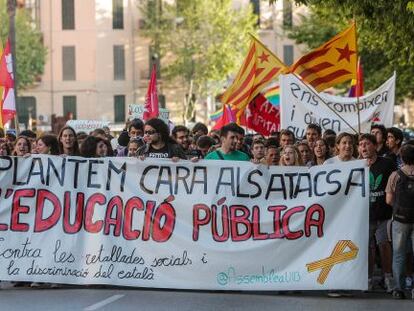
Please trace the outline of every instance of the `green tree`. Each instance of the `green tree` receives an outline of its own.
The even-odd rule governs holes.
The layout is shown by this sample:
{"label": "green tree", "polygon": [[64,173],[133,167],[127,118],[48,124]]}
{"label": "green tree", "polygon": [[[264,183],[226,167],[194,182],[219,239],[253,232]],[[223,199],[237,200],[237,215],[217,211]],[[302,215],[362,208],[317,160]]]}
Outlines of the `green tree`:
{"label": "green tree", "polygon": [[[16,13],[16,48],[18,89],[23,89],[29,87],[43,72],[46,54],[46,50],[41,41],[42,37],[41,33],[33,24],[30,17],[24,9],[18,9]],[[8,17],[6,0],[0,0],[0,39],[3,47],[3,49],[7,40],[9,27],[8,23],[9,19]]]}
{"label": "green tree", "polygon": [[413,1],[401,0],[390,1],[386,0],[365,1],[343,0],[297,0],[296,3],[308,5],[311,11],[311,16],[302,17],[302,24],[291,29],[290,36],[300,43],[304,43],[310,48],[318,46],[343,29],[348,25],[350,20],[355,19],[357,23],[358,39],[358,51],[363,63],[366,89],[373,89],[377,87],[395,71],[397,72],[397,98],[414,97],[414,50],[414,22]]}
{"label": "green tree", "polygon": [[141,9],[145,18],[146,24],[143,35],[151,39],[152,45],[161,59],[162,65],[162,79],[172,83],[179,83],[185,86],[188,94],[194,94],[183,99],[185,110],[185,120],[194,120],[195,114],[194,108],[197,101],[208,95],[214,95],[221,91],[229,76],[236,72],[242,61],[249,43],[249,32],[255,34],[257,18],[254,14],[250,6],[239,10],[233,9],[231,0],[212,1],[208,0],[178,0],[171,4],[158,0],[148,0]]}

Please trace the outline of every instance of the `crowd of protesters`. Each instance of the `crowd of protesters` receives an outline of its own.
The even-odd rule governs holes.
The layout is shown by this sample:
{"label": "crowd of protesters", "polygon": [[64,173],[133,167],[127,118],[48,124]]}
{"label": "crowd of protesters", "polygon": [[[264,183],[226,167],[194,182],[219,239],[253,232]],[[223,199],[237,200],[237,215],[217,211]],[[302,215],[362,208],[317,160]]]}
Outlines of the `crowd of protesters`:
{"label": "crowd of protesters", "polygon": [[[144,122],[139,119],[135,119],[127,123],[125,128],[116,139],[111,136],[109,128],[97,129],[88,135],[83,132],[76,133],[71,127],[66,126],[62,128],[57,136],[49,133],[37,137],[36,133],[29,130],[22,131],[17,138],[11,133],[0,133],[0,148],[2,157],[7,155],[27,157],[33,153],[66,156],[99,157],[137,157],[143,160],[147,158],[168,158],[174,161],[186,160],[197,161],[201,159],[214,160],[250,161],[257,165],[274,166],[302,166],[311,167],[316,165],[331,164],[365,158],[370,169],[370,204],[369,225],[369,289],[381,286],[399,300],[405,297],[405,290],[411,290],[414,300],[413,279],[414,218],[414,189],[409,188],[414,185],[414,141],[404,141],[403,131],[394,127],[386,129],[383,125],[373,125],[370,133],[355,135],[347,133],[336,133],[330,129],[323,132],[318,124],[308,124],[305,137],[297,139],[292,131],[284,129],[267,137],[260,134],[247,134],[243,128],[234,123],[227,124],[220,131],[208,129],[204,124],[198,123],[191,129],[181,125],[175,126],[171,132],[169,126],[160,119],[155,118]],[[373,282],[374,268],[376,264],[382,269],[382,279],[378,285]]]}

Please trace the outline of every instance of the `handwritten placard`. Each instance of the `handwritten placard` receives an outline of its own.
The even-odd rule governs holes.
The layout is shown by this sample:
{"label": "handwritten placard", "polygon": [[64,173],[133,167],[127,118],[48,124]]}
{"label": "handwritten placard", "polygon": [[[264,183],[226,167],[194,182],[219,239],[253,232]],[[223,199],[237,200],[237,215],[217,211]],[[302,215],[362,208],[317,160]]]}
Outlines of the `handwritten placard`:
{"label": "handwritten placard", "polygon": [[358,122],[360,122],[360,128],[362,133],[370,132],[371,124],[373,123],[382,124],[386,127],[391,127],[393,123],[393,113],[395,97],[395,75],[374,91],[364,96],[358,98],[354,98],[335,96],[324,93],[317,93],[311,86],[305,85],[303,81],[291,74],[280,76],[281,102],[281,128],[288,129],[294,132],[295,136],[299,138],[304,137],[308,125],[312,123],[316,123],[320,125],[323,131],[329,129],[333,130],[337,133],[343,132],[356,133],[359,129]]}
{"label": "handwritten placard", "polygon": [[[138,104],[130,104],[128,109],[129,120],[131,120],[135,118],[143,119],[143,115],[145,110],[144,105]],[[169,110],[165,108],[159,108],[159,118],[162,119],[167,125],[169,122]]]}

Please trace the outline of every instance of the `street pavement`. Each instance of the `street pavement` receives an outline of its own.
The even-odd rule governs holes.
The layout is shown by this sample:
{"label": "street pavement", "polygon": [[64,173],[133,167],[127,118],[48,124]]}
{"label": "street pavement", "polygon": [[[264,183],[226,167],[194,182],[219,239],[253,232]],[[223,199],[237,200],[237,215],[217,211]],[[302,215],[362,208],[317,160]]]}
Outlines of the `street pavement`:
{"label": "street pavement", "polygon": [[414,301],[409,299],[403,300],[393,300],[389,294],[381,292],[366,293],[354,292],[352,297],[328,298],[325,292],[304,291],[299,293],[281,294],[274,292],[223,292],[201,291],[166,290],[119,288],[112,288],[80,287],[68,288],[56,289],[39,289],[21,288],[0,290],[0,311],[19,311],[23,310],[38,311],[74,311],[78,310],[87,311],[97,310],[101,311],[154,310],[190,311],[201,310],[261,310],[265,311],[286,310],[292,311],[313,310],[321,311],[326,310],[345,311],[364,310],[386,311],[395,310],[414,310]]}

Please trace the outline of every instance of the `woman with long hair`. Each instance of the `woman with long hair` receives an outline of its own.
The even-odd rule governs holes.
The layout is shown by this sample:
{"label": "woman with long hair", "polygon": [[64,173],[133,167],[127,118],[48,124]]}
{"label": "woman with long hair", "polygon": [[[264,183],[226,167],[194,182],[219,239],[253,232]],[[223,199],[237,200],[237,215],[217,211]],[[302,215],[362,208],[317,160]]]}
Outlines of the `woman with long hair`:
{"label": "woman with long hair", "polygon": [[354,136],[351,134],[343,132],[338,135],[336,139],[335,145],[336,151],[336,156],[328,159],[323,163],[326,164],[332,164],[342,162],[350,161],[355,159],[353,156],[355,148],[354,145],[355,145],[354,140]]}
{"label": "woman with long hair", "polygon": [[30,154],[31,152],[31,143],[29,139],[25,136],[19,136],[16,140],[14,148],[12,155],[17,156],[26,156]]}
{"label": "woman with long hair", "polygon": [[101,154],[97,156],[106,157],[113,157],[115,155],[114,152],[114,151],[110,142],[108,139],[104,139],[103,141],[106,146],[106,148],[103,148],[104,152],[100,153]]}
{"label": "woman with long hair", "polygon": [[314,145],[313,152],[313,164],[316,165],[322,165],[326,160],[330,158],[330,150],[328,144],[324,139],[320,138],[321,139],[316,140]]}
{"label": "woman with long hair", "polygon": [[80,151],[80,155],[83,157],[90,158],[101,157],[107,150],[106,151],[106,146],[103,139],[98,137],[92,136],[87,136],[83,143],[82,143]]}
{"label": "woman with long hair", "polygon": [[280,166],[302,166],[304,165],[302,159],[298,150],[295,146],[291,145],[287,145],[282,149],[280,161]]}
{"label": "woman with long hair", "polygon": [[36,149],[37,153],[41,154],[58,155],[59,155],[59,146],[58,141],[56,136],[51,134],[44,134],[36,140]]}
{"label": "woman with long hair", "polygon": [[59,149],[59,153],[63,155],[66,155],[77,156],[81,153],[79,153],[79,148],[78,143],[76,137],[76,133],[75,131],[72,127],[68,126],[64,126],[60,131],[58,137]]}

